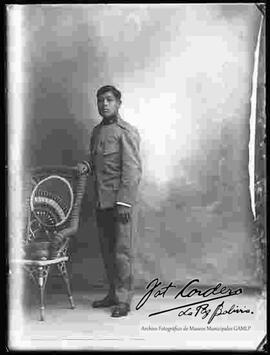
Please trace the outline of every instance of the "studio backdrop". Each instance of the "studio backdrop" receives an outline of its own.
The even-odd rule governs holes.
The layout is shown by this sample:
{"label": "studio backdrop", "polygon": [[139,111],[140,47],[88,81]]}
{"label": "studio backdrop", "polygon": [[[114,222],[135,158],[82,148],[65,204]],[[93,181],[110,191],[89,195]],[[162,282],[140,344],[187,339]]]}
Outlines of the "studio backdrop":
{"label": "studio backdrop", "polygon": [[[250,119],[252,111],[252,95],[255,54],[262,16],[254,4],[232,5],[210,4],[110,5],[38,5],[25,7],[23,14],[22,74],[23,78],[23,124],[22,145],[23,165],[26,172],[30,167],[46,165],[74,165],[87,158],[91,131],[100,121],[96,105],[96,90],[104,84],[115,85],[122,93],[121,117],[137,127],[141,136],[141,151],[143,170],[134,226],[135,270],[135,285],[142,288],[155,276],[166,282],[173,281],[181,285],[193,278],[199,278],[201,284],[209,285],[219,283],[255,286],[260,283],[256,271],[256,253],[254,247],[252,198],[250,192]],[[79,232],[72,242],[72,284],[74,289],[88,289],[93,286],[104,286],[105,274],[100,252],[94,210],[92,177],[90,175],[82,207]]]}

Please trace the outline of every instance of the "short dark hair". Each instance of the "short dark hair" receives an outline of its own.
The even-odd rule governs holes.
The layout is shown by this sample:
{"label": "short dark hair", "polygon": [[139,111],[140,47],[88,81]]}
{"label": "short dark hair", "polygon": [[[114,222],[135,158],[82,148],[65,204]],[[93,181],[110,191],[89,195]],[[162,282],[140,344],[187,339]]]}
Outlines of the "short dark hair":
{"label": "short dark hair", "polygon": [[112,92],[116,99],[121,100],[121,92],[113,86],[109,85],[105,85],[107,86],[103,86],[97,90],[97,95],[96,93],[97,99],[99,95],[104,94],[104,93],[109,91]]}

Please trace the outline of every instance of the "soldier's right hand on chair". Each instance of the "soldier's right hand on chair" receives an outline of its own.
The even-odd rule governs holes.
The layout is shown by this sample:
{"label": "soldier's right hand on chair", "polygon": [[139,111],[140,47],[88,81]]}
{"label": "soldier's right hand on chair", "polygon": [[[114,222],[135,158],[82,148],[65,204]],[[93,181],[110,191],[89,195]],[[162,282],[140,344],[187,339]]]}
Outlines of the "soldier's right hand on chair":
{"label": "soldier's right hand on chair", "polygon": [[78,169],[80,175],[84,175],[89,173],[90,170],[88,165],[87,164],[83,162],[79,162],[77,165],[77,169]]}

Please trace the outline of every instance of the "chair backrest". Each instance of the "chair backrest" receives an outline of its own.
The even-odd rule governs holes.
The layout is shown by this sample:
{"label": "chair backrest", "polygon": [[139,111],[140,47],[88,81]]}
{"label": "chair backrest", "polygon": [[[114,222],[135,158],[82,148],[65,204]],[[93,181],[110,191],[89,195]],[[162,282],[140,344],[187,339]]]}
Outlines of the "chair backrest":
{"label": "chair backrest", "polygon": [[67,179],[61,176],[57,175],[50,175],[37,183],[32,192],[30,200],[30,207],[37,220],[45,227],[50,228],[54,228],[59,226],[63,224],[67,220],[69,216],[73,206],[74,194],[71,185]]}
{"label": "chair backrest", "polygon": [[27,202],[28,216],[27,230],[24,241],[26,245],[38,237],[41,231],[47,233],[58,232],[67,228],[73,228],[74,231],[77,231],[79,224],[79,216],[81,203],[85,189],[87,179],[87,175],[79,175],[78,171],[76,167],[58,166],[44,166],[31,169],[31,174],[32,190]]}

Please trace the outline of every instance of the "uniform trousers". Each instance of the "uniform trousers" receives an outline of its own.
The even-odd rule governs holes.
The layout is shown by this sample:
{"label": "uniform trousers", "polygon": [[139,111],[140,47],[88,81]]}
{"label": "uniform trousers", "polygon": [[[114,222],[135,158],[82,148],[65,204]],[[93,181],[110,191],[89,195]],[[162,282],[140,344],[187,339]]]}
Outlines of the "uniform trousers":
{"label": "uniform trousers", "polygon": [[133,287],[133,280],[132,265],[133,261],[132,240],[132,215],[128,223],[123,223],[117,219],[115,208],[107,208],[105,209],[96,209],[96,217],[100,243],[101,251],[109,285],[109,291],[108,296],[117,301],[123,303],[130,305],[132,297],[134,292]]}

